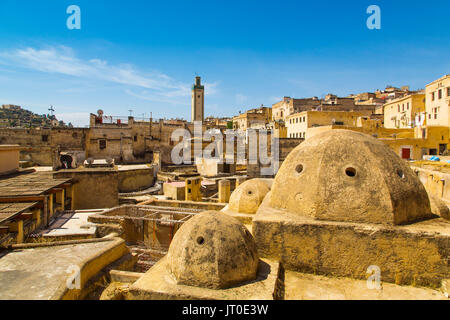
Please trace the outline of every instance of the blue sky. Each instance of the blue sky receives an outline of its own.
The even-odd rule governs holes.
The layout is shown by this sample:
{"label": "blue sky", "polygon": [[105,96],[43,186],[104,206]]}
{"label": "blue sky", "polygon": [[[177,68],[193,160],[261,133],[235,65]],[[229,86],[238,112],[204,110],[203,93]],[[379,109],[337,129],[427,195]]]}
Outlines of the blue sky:
{"label": "blue sky", "polygon": [[[385,88],[389,84],[398,86],[410,85],[414,90],[450,72],[450,0],[438,0],[428,2],[407,0],[371,1],[282,1],[229,1],[210,0],[206,1],[80,0],[0,0],[0,104],[18,104],[37,113],[47,113],[48,105],[54,105],[57,117],[80,126],[88,124],[88,114],[102,108],[107,115],[126,116],[129,109],[134,110],[134,115],[172,118],[181,117],[190,120],[190,87],[196,74],[201,75],[206,87],[205,115],[228,116],[262,104],[269,106],[284,96],[299,97],[323,96],[328,93],[343,95]],[[81,8],[81,30],[68,30],[66,8],[73,3]],[[373,3],[381,8],[381,30],[368,30],[366,8]]]}

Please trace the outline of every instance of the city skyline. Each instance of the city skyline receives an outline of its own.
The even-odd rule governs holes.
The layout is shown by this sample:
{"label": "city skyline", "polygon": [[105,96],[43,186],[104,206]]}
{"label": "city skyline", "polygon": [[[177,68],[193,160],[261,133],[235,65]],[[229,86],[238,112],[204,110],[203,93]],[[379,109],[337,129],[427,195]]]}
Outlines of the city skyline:
{"label": "city skyline", "polygon": [[[386,1],[349,1],[344,4],[330,3],[315,4],[286,1],[279,3],[239,2],[223,4],[197,1],[195,6],[182,2],[168,4],[131,1],[125,6],[104,1],[89,2],[49,1],[40,4],[29,1],[19,4],[14,1],[1,1],[0,6],[0,103],[20,105],[36,113],[47,113],[50,104],[55,107],[58,119],[80,126],[88,125],[89,113],[102,108],[107,115],[128,115],[131,108],[136,117],[152,112],[155,118],[190,118],[190,89],[196,74],[202,77],[205,87],[205,116],[232,116],[263,104],[269,107],[284,96],[299,97],[322,96],[330,92],[341,96],[393,86],[409,85],[413,89],[418,89],[449,72],[450,64],[445,55],[450,48],[448,29],[450,22],[444,18],[450,4],[441,0],[425,8],[417,2],[398,1],[394,4]],[[76,3],[81,9],[81,30],[68,30],[66,7]],[[368,5],[377,4],[381,10],[381,30],[369,30],[366,25]],[[173,15],[162,15],[170,6],[174,6]]]}

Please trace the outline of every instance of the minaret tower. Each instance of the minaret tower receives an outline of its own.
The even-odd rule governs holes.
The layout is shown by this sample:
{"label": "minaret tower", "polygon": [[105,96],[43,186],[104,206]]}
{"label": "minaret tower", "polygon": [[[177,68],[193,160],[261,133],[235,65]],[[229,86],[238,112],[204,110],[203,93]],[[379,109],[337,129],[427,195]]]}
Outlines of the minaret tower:
{"label": "minaret tower", "polygon": [[196,121],[200,121],[203,122],[204,118],[204,87],[201,83],[201,78],[198,76],[196,76],[195,81],[195,83],[192,88],[192,103],[191,110],[192,122]]}

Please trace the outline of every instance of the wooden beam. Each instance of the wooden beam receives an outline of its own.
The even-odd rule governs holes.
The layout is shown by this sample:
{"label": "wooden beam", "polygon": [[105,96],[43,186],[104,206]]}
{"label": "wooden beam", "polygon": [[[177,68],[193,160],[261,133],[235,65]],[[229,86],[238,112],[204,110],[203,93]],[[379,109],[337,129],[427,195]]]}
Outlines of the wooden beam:
{"label": "wooden beam", "polygon": [[32,220],[33,218],[33,213],[23,213],[16,218],[16,219],[23,220]]}
{"label": "wooden beam", "polygon": [[4,197],[0,197],[0,203],[8,203],[27,202],[31,202],[42,201],[46,198],[45,197],[44,195],[40,196],[22,196]]}
{"label": "wooden beam", "polygon": [[63,189],[57,188],[53,188],[49,190],[45,193],[51,195],[52,195],[57,193],[61,191]]}

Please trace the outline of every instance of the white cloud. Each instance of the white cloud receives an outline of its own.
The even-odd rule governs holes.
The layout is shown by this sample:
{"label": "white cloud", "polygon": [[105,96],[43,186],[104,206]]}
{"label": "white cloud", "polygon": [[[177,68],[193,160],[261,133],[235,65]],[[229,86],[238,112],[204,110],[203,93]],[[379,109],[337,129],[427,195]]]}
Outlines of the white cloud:
{"label": "white cloud", "polygon": [[[130,64],[125,64],[111,65],[105,60],[96,58],[85,60],[78,58],[71,48],[62,46],[43,49],[27,48],[4,52],[0,52],[0,63],[9,67],[19,67],[41,72],[59,74],[91,80],[96,80],[112,82],[126,86],[125,92],[139,99],[172,103],[186,103],[186,98],[190,96],[190,84],[180,82],[162,73],[156,71],[150,72],[142,72]],[[205,84],[206,95],[211,95],[217,92],[217,83]],[[137,93],[129,89],[129,87],[145,89]]]}
{"label": "white cloud", "polygon": [[269,103],[276,103],[281,101],[283,99],[280,97],[272,96],[267,99],[271,102]]}
{"label": "white cloud", "polygon": [[248,99],[248,97],[242,94],[236,94],[235,97],[236,103],[240,105],[244,104]]}

